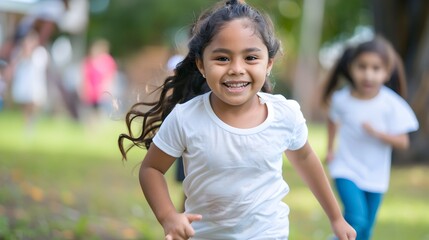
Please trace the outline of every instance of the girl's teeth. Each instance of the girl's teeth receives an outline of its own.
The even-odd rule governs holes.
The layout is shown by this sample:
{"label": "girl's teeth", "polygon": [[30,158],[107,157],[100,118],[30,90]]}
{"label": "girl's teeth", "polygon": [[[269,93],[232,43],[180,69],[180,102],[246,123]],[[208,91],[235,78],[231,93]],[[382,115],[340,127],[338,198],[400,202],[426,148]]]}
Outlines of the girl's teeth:
{"label": "girl's teeth", "polygon": [[226,83],[225,85],[228,87],[233,88],[237,88],[244,87],[248,84],[246,83]]}

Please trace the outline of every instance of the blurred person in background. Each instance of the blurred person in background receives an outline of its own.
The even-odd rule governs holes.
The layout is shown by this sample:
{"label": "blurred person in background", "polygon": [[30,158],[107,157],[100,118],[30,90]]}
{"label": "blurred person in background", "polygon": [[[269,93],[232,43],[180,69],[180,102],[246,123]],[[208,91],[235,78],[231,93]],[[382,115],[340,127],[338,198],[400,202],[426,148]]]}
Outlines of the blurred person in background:
{"label": "blurred person in background", "polygon": [[[79,44],[79,35],[85,32],[88,19],[88,0],[41,0],[33,3],[27,13],[22,17],[11,36],[4,42],[0,48],[0,60],[6,63],[13,61],[12,57],[16,49],[20,47],[22,40],[29,32],[34,30],[38,32],[39,41],[39,45],[43,46],[50,51],[50,45],[54,39],[52,38],[59,33],[67,33],[70,38],[77,38],[77,47],[72,42],[73,52],[72,60],[66,63],[69,66],[76,62],[81,60],[84,56],[83,48]],[[51,63],[48,67],[48,87],[51,86],[48,97],[55,104],[62,101],[56,101],[56,97],[62,98],[66,109],[74,119],[78,119],[78,108],[79,98],[71,95],[66,88],[67,83],[63,79],[61,70],[57,66]],[[7,67],[3,74],[7,84],[11,79],[11,68]],[[63,50],[59,54],[57,50],[56,55],[65,55]],[[55,55],[54,60],[49,62],[55,62]],[[50,108],[54,106],[47,106]]]}
{"label": "blurred person in background", "polygon": [[35,121],[36,116],[43,108],[46,104],[47,100],[47,69],[49,58],[47,50],[40,44],[39,33],[31,29],[23,39],[15,54],[12,54],[10,67],[13,69],[12,84],[12,97],[14,102],[22,106],[25,120],[26,126],[31,129]]}
{"label": "blurred person in background", "polygon": [[[323,101],[330,106],[328,122],[328,146],[326,160],[328,164],[330,174],[334,181],[338,193],[344,207],[344,216],[347,222],[354,227],[357,232],[357,240],[367,240],[371,239],[376,216],[381,203],[383,195],[388,189],[390,174],[392,148],[399,149],[406,149],[409,145],[409,137],[407,133],[418,130],[418,123],[415,115],[410,107],[403,98],[406,92],[406,83],[401,60],[388,41],[378,36],[371,40],[346,49],[330,75],[323,93]],[[344,78],[347,82],[346,86],[339,84]],[[335,146],[335,140],[338,131],[338,147]],[[345,86],[338,90],[338,86]]]}
{"label": "blurred person in background", "polygon": [[[23,95],[25,86],[24,82],[27,69],[34,68],[34,58],[38,58],[42,56],[40,47],[46,47],[51,37],[56,30],[59,22],[63,17],[65,12],[68,8],[68,4],[69,0],[46,0],[40,1],[33,4],[28,13],[22,17],[12,34],[6,40],[0,47],[0,61],[4,63],[5,68],[2,72],[2,77],[7,89],[9,84],[12,85],[12,101],[25,105],[27,120],[31,122],[32,110],[29,110],[37,106],[30,107],[27,103],[34,101],[34,96],[29,96],[25,98]],[[42,94],[42,90],[34,90],[34,92],[39,92],[37,99],[39,105],[42,98],[46,98],[46,94]],[[38,48],[34,56],[31,56],[34,49],[37,44]],[[40,86],[35,79],[32,83]],[[26,91],[30,91],[31,86],[29,84]],[[45,64],[45,59],[39,64]],[[46,78],[46,74],[41,78]],[[44,49],[45,54],[48,50]],[[36,35],[38,39],[35,39]]]}
{"label": "blurred person in background", "polygon": [[110,48],[108,40],[103,39],[98,39],[91,44],[88,55],[84,60],[83,65],[83,76],[81,98],[88,113],[88,120],[91,122],[98,120],[106,106],[113,90],[112,88],[117,71],[117,66],[115,61],[109,52]]}

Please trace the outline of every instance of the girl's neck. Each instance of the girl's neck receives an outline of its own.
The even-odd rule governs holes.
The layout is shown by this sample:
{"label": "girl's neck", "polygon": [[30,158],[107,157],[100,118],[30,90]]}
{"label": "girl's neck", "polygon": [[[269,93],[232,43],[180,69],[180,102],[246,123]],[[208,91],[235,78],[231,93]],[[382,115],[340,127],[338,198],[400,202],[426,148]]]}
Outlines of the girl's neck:
{"label": "girl's neck", "polygon": [[219,99],[215,97],[213,93],[211,93],[210,98],[210,104],[213,110],[217,117],[225,123],[233,127],[243,129],[256,127],[263,123],[266,119],[268,115],[268,110],[266,104],[261,103],[258,95],[255,95],[254,99],[245,104],[237,106],[230,105],[223,102]]}
{"label": "girl's neck", "polygon": [[381,89],[380,87],[377,91],[366,93],[368,92],[361,92],[355,89],[356,88],[351,88],[351,94],[354,98],[362,100],[369,100],[375,98],[379,93]]}

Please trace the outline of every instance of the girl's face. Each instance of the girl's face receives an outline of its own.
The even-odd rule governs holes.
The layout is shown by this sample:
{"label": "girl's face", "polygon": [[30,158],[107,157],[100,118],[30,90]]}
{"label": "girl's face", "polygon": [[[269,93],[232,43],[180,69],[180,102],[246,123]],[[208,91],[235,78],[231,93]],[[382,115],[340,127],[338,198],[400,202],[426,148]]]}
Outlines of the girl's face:
{"label": "girl's face", "polygon": [[352,63],[350,67],[350,71],[355,87],[352,93],[355,96],[359,98],[368,99],[375,97],[378,93],[382,85],[387,81],[388,77],[388,70],[383,60],[377,53],[369,52],[364,52],[359,55]]}
{"label": "girl's face", "polygon": [[212,105],[227,107],[235,107],[248,106],[258,101],[256,93],[261,90],[266,78],[272,67],[273,59],[268,58],[268,49],[262,40],[258,35],[252,24],[248,19],[243,18],[233,20],[225,24],[217,34],[213,38],[211,42],[204,50],[202,59],[197,60],[197,66],[205,78],[213,93],[211,97]]}

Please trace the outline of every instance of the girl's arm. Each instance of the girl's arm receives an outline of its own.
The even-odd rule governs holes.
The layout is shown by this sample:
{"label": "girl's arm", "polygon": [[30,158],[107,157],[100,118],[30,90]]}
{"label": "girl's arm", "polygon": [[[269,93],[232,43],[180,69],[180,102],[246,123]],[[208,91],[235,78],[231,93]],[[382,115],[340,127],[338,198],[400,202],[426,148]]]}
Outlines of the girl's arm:
{"label": "girl's arm", "polygon": [[194,235],[194,231],[190,224],[193,221],[201,220],[201,215],[189,214],[178,214],[169,195],[166,181],[164,175],[166,172],[174,162],[176,158],[168,155],[159,149],[155,144],[151,144],[149,149],[140,168],[139,177],[141,187],[146,198],[157,219],[164,228],[166,239],[187,239]]}
{"label": "girl's arm", "polygon": [[328,143],[327,147],[327,151],[326,162],[328,162],[328,163],[332,161],[334,156],[334,149],[335,139],[337,131],[337,127],[335,123],[330,119],[328,119],[327,126]]}
{"label": "girl's arm", "polygon": [[390,145],[394,148],[405,150],[409,147],[409,136],[407,133],[403,134],[395,135],[387,134],[376,130],[369,124],[364,122],[363,127],[371,136],[372,136]]}
{"label": "girl's arm", "polygon": [[285,152],[287,157],[299,174],[309,187],[317,199],[327,215],[331,223],[334,232],[340,240],[351,240],[356,238],[356,232],[345,220],[342,215],[340,208],[336,200],[327,177],[320,161],[312,149],[308,141],[301,149],[293,151],[289,150]]}

